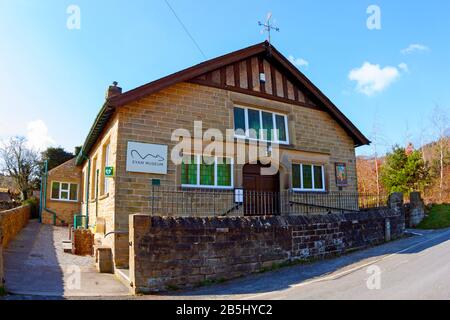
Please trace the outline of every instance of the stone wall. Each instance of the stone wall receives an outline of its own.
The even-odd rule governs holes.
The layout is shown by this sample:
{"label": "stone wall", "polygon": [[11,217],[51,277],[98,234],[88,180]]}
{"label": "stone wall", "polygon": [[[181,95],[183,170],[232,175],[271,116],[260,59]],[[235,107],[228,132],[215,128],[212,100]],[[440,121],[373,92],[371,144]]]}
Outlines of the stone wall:
{"label": "stone wall", "polygon": [[[81,209],[83,215],[86,215],[87,206],[89,211],[89,226],[95,226],[99,217],[105,227],[102,228],[101,241],[102,245],[108,246],[114,249],[116,240],[121,235],[107,237],[106,239],[102,236],[106,233],[116,230],[114,226],[114,221],[116,197],[115,193],[116,187],[116,180],[117,168],[116,161],[117,157],[118,117],[116,114],[109,122],[104,129],[102,134],[93,147],[90,153],[91,165],[89,178],[88,176],[89,162],[85,161],[82,171],[83,189],[82,205]],[[115,175],[113,178],[109,178],[109,189],[107,193],[104,189],[104,172],[105,146],[110,144],[109,165],[114,167]],[[99,169],[99,182],[97,200],[95,193],[95,171]],[[86,189],[87,179],[89,179],[89,199],[86,204]]]}
{"label": "stone wall", "polygon": [[425,217],[425,205],[423,201],[419,192],[412,192],[410,195],[410,200],[409,204],[405,205],[405,207],[406,223],[407,227],[414,228],[420,224]]}
{"label": "stone wall", "polygon": [[[1,291],[3,287],[4,283],[4,279],[3,262],[3,249],[1,244],[0,246],[0,294],[1,296]],[[2,230],[0,225],[0,242],[2,238]]]}
{"label": "stone wall", "polygon": [[153,217],[146,215],[135,215],[130,218],[130,276],[136,293],[146,293],[164,290],[173,287],[189,287],[207,281],[229,279],[256,272],[282,262],[297,260],[323,259],[381,243],[402,236],[405,226],[402,197],[391,198],[390,208],[376,209],[354,213],[304,216],[209,218],[185,218]]}
{"label": "stone wall", "polygon": [[2,236],[1,245],[5,248],[9,243],[27,224],[30,218],[31,212],[31,207],[28,205],[19,207],[9,210],[0,212],[0,227],[2,230]]}
{"label": "stone wall", "polygon": [[18,207],[10,210],[0,212],[0,290],[3,286],[4,282],[3,255],[3,248],[6,248],[9,243],[27,224],[30,218],[31,214],[31,209],[30,205]]}

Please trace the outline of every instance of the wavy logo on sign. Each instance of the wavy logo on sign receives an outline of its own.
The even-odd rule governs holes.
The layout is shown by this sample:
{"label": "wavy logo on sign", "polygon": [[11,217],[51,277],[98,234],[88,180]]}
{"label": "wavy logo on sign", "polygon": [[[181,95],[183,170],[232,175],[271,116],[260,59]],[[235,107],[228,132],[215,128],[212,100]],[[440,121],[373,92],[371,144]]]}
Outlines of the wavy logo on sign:
{"label": "wavy logo on sign", "polygon": [[149,156],[150,157],[160,162],[166,161],[165,160],[165,158],[159,155],[155,155],[151,154],[150,153],[144,156],[143,156],[136,150],[132,150],[131,152],[131,156],[134,158],[138,157],[142,160],[146,160]]}

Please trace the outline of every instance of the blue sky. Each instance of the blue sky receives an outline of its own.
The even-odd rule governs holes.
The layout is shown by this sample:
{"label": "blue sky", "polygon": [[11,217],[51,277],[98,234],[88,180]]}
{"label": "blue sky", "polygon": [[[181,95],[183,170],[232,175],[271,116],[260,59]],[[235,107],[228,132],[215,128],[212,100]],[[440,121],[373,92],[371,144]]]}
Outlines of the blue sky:
{"label": "blue sky", "polygon": [[[209,59],[265,40],[257,24],[270,10],[281,32],[273,35],[273,44],[283,53],[296,59],[301,70],[370,138],[375,125],[381,137],[379,147],[382,153],[395,143],[403,145],[411,139],[416,145],[431,138],[433,129],[429,120],[436,104],[450,109],[450,15],[450,0],[414,1],[399,0],[291,1],[194,1],[168,0]],[[69,1],[55,0],[30,1],[26,0],[0,0],[0,140],[12,135],[27,135],[35,146],[60,145],[70,150],[82,144],[103,101],[106,88],[113,81],[118,81],[125,91],[204,60],[163,0],[139,1],[73,0]],[[365,23],[369,16],[366,12],[369,5],[378,5],[381,10],[381,30],[369,30]],[[81,29],[69,30],[66,26],[69,15],[66,11],[71,4],[79,6],[81,13]],[[370,154],[373,150],[369,147],[358,148],[358,154]]]}

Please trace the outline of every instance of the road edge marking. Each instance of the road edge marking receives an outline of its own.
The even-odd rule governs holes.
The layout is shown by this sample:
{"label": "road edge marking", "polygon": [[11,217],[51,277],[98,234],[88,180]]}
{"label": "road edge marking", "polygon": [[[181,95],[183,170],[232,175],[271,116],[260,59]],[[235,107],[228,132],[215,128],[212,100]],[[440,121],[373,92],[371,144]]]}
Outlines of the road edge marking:
{"label": "road edge marking", "polygon": [[277,292],[280,292],[295,288],[301,287],[320,282],[323,282],[337,279],[347,275],[363,268],[374,264],[392,257],[405,252],[416,247],[420,245],[434,240],[445,235],[450,234],[450,230],[448,230],[441,234],[436,236],[417,243],[406,248],[396,252],[370,262],[368,262],[362,265],[359,265],[353,268],[334,275],[326,276],[303,282],[293,285],[289,286],[289,288],[279,291],[274,291],[262,293],[248,297],[243,298],[240,300],[250,300],[263,296]]}

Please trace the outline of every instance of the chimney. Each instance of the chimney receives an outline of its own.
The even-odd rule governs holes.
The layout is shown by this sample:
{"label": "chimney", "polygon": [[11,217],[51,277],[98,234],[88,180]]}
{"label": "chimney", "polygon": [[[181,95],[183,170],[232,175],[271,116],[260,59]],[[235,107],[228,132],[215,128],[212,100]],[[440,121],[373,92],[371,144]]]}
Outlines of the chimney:
{"label": "chimney", "polygon": [[122,88],[117,86],[119,84],[115,80],[111,86],[110,85],[106,93],[106,99],[109,99],[119,95],[122,94]]}

